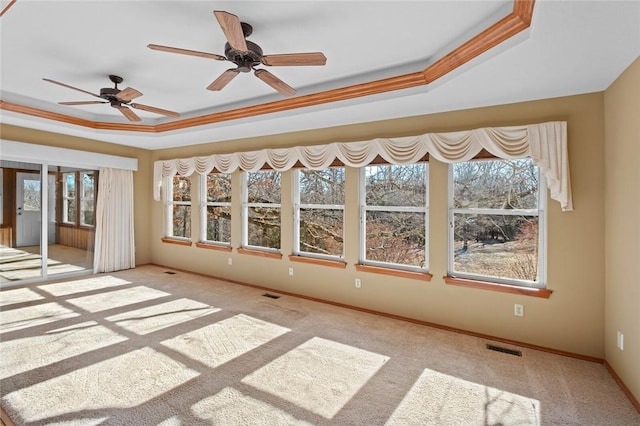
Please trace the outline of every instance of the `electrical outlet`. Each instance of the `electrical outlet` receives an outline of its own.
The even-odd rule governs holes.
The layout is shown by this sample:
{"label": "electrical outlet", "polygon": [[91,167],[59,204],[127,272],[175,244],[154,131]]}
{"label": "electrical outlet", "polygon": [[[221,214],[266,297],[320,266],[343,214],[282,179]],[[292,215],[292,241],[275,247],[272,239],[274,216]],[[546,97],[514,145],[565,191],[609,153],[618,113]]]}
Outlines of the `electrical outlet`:
{"label": "electrical outlet", "polygon": [[228,257],[228,265],[231,266],[233,262],[232,263],[232,258],[230,257]]}
{"label": "electrical outlet", "polygon": [[514,315],[519,317],[523,317],[524,315],[524,306],[521,304],[514,304]]}
{"label": "electrical outlet", "polygon": [[293,268],[291,266],[288,271],[288,275],[291,276],[295,275],[294,274]]}
{"label": "electrical outlet", "polygon": [[357,288],[361,288],[361,280],[357,278],[355,280],[355,287]]}
{"label": "electrical outlet", "polygon": [[624,344],[624,335],[620,332],[618,330],[617,335],[617,347],[621,350],[623,350]]}

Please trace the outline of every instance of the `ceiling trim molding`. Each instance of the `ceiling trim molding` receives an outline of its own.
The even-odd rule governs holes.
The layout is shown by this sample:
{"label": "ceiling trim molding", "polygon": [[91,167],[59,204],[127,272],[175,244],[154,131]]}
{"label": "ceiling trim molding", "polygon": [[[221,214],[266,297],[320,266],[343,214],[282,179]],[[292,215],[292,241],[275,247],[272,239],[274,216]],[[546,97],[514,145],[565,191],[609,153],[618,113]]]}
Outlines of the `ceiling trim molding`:
{"label": "ceiling trim molding", "polygon": [[161,124],[155,127],[160,131],[165,131],[181,129],[237,119],[307,107],[345,100],[425,85],[426,81],[422,72],[413,73],[340,88],[292,98],[241,108]]}
{"label": "ceiling trim molding", "polygon": [[526,29],[530,26],[533,12],[533,8],[535,0],[515,0],[514,3],[513,11],[502,19],[452,51],[422,71],[425,77],[426,84],[431,83],[496,46],[506,40]]}
{"label": "ceiling trim molding", "polygon": [[95,129],[147,133],[160,133],[267,114],[302,108],[427,85],[442,77],[515,35],[528,28],[531,24],[535,0],[513,0],[513,11],[500,20],[421,71],[301,96],[240,108],[154,125],[144,125],[93,121],[0,100],[0,109]]}
{"label": "ceiling trim molding", "polygon": [[0,12],[0,17],[1,17],[15,4],[17,0],[11,0]]}

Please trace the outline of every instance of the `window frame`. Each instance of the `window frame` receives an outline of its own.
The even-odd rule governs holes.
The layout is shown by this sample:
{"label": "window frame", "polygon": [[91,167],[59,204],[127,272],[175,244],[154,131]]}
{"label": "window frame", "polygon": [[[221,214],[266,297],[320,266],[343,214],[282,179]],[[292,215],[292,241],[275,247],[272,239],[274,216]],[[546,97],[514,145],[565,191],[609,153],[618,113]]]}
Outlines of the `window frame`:
{"label": "window frame", "polygon": [[[191,242],[192,240],[191,234],[189,237],[183,236],[177,236],[173,234],[173,206],[189,206],[190,208],[189,220],[191,221],[193,210],[192,202],[193,203],[192,189],[193,187],[192,176],[183,176],[176,174],[175,175],[167,176],[165,181],[166,185],[165,196],[165,238]],[[176,178],[191,179],[190,201],[180,201],[174,200],[173,193],[173,179]],[[193,230],[190,224],[189,229],[193,235]]]}
{"label": "window frame", "polygon": [[[232,175],[229,173],[224,173],[212,172],[208,174],[202,174],[199,179],[200,185],[200,242],[207,244],[218,245],[220,246],[231,247],[231,233],[229,236],[229,242],[225,241],[211,240],[207,239],[208,218],[207,217],[208,207],[225,207],[231,209],[232,197],[232,191],[230,191],[229,196],[230,202],[208,201],[207,186],[208,176],[213,175],[223,175],[228,176],[230,187],[232,186]],[[230,224],[233,220],[232,214],[230,215]]]}
{"label": "window frame", "polygon": [[[300,168],[294,170],[294,179],[293,190],[294,194],[293,203],[293,224],[294,228],[293,237],[293,254],[297,256],[321,259],[333,261],[344,261],[345,255],[344,243],[345,217],[345,200],[343,197],[343,204],[326,204],[300,203],[300,175],[302,171],[308,169]],[[339,255],[330,255],[319,253],[315,253],[301,250],[300,243],[300,211],[304,209],[325,210],[338,210],[342,212],[343,234],[343,242],[342,253]],[[343,186],[346,185],[346,166],[332,166],[325,169],[338,168],[343,169],[343,173],[344,179]],[[346,191],[343,196],[346,198]]]}
{"label": "window frame", "polygon": [[[78,209],[77,213],[79,226],[83,227],[87,227],[94,228],[95,226],[96,203],[97,183],[97,175],[95,171],[89,170],[82,170],[78,172],[78,177],[79,189],[78,194],[79,198],[77,202],[78,202]],[[85,201],[91,201],[93,207],[94,221],[93,225],[83,222],[83,212],[87,211],[83,207]],[[92,197],[86,197],[85,192],[84,175],[93,175],[93,185],[94,185]]]}
{"label": "window frame", "polygon": [[[430,182],[430,169],[428,160],[404,164],[394,164],[385,162],[379,163],[372,163],[359,168],[359,224],[360,228],[359,237],[359,265],[369,266],[425,274],[429,274],[430,262],[430,243],[429,239],[430,235],[429,223],[430,219],[430,190],[429,186]],[[402,213],[420,213],[424,214],[425,235],[425,245],[424,249],[425,263],[424,267],[389,262],[385,262],[367,259],[366,256],[367,249],[366,244],[366,219],[369,211],[397,212]],[[366,180],[366,171],[367,167],[394,166],[402,166],[419,164],[424,163],[426,169],[424,175],[425,192],[424,197],[425,201],[424,206],[381,206],[367,205],[366,200],[367,191]]]}
{"label": "window frame", "polygon": [[[547,286],[547,222],[546,218],[547,204],[546,183],[546,178],[537,165],[533,164],[537,169],[538,182],[537,199],[537,209],[507,209],[485,208],[454,208],[454,192],[455,188],[453,175],[454,163],[449,163],[448,168],[448,226],[447,278],[456,278],[481,282],[490,285],[504,286],[504,285],[527,289],[538,289],[545,290]],[[497,215],[502,216],[534,216],[538,218],[538,281],[533,281],[454,271],[454,237],[455,229],[454,220],[455,214]],[[530,157],[526,157],[514,159],[506,159],[494,157],[488,158],[475,158],[463,163],[471,162],[516,160],[531,159]]]}
{"label": "window frame", "polygon": [[[260,251],[281,254],[282,252],[282,172],[272,169],[266,169],[253,172],[247,171],[242,171],[242,184],[241,188],[242,196],[242,210],[241,215],[242,219],[241,234],[241,248],[244,249]],[[265,208],[275,208],[279,209],[280,215],[280,247],[276,248],[263,246],[252,245],[248,243],[249,207]],[[248,200],[248,179],[249,173],[256,173],[267,172],[270,171],[275,171],[280,174],[280,203],[250,203]]]}
{"label": "window frame", "polygon": [[[60,172],[62,177],[61,182],[61,196],[62,204],[60,222],[61,226],[80,228],[95,229],[95,217],[97,206],[97,198],[99,174],[97,170],[83,169],[70,171]],[[94,220],[94,224],[90,224],[84,223],[82,219],[83,205],[84,201],[91,201],[93,206]],[[84,197],[84,190],[85,186],[82,177],[86,174],[94,176],[93,183],[93,197]],[[69,210],[69,204],[72,199],[75,203],[75,221],[70,221],[68,216]],[[74,193],[73,197],[68,197],[68,181],[67,176],[73,176],[74,188]]]}
{"label": "window frame", "polygon": [[[62,172],[62,214],[61,223],[65,225],[74,226],[78,226],[78,204],[77,206],[78,190],[77,174],[74,170],[73,172]],[[69,204],[72,200],[76,202],[75,210],[76,212],[76,216],[74,221],[69,221]],[[69,185],[69,181],[68,176],[73,176],[74,193],[73,197],[70,198],[68,189]]]}

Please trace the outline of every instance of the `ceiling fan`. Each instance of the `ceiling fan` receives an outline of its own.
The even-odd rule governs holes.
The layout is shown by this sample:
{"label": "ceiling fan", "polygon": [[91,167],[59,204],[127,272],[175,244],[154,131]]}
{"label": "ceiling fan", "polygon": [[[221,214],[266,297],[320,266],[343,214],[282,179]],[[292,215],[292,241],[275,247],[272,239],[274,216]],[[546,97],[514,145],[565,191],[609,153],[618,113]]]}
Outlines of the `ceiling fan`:
{"label": "ceiling fan", "polygon": [[225,44],[225,56],[216,54],[153,44],[148,45],[149,49],[212,59],[222,61],[229,61],[235,64],[236,68],[229,69],[225,71],[206,88],[209,90],[218,91],[223,89],[227,84],[241,72],[246,72],[254,71],[254,75],[283,95],[290,96],[296,93],[294,89],[265,69],[256,69],[257,65],[276,66],[313,66],[326,64],[326,57],[320,52],[265,55],[259,45],[245,39],[254,32],[252,26],[244,22],[240,22],[239,18],[235,15],[224,11],[214,11],[215,16],[227,40]]}
{"label": "ceiling fan", "polygon": [[151,106],[130,102],[134,99],[139,97],[143,94],[135,89],[128,87],[122,90],[118,89],[118,84],[123,83],[123,78],[115,75],[109,75],[109,79],[114,83],[115,88],[100,88],[100,95],[50,79],[44,78],[42,80],[55,84],[88,94],[95,97],[103,99],[102,101],[88,101],[58,102],[62,105],[71,105],[108,104],[117,109],[130,121],[141,121],[140,117],[127,107],[129,107],[154,113],[172,117],[180,117],[179,113]]}

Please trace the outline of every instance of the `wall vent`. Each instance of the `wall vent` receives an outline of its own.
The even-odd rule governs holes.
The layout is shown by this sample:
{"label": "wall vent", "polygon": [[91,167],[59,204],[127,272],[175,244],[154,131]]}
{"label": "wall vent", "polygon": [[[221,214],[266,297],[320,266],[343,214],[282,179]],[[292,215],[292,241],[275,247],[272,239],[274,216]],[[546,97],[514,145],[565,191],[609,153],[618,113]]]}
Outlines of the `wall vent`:
{"label": "wall vent", "polygon": [[523,353],[519,350],[511,349],[498,346],[490,344],[486,344],[486,348],[490,350],[504,353],[512,355],[521,357]]}
{"label": "wall vent", "polygon": [[177,274],[175,273],[177,272],[169,271],[165,271],[164,274],[173,275]]}
{"label": "wall vent", "polygon": [[268,293],[263,294],[264,297],[272,298],[273,299],[277,299],[281,297],[281,296]]}

